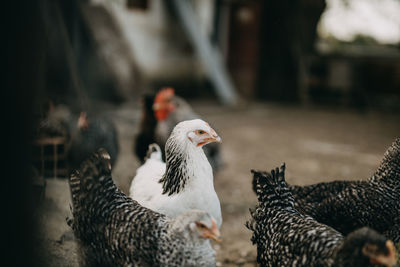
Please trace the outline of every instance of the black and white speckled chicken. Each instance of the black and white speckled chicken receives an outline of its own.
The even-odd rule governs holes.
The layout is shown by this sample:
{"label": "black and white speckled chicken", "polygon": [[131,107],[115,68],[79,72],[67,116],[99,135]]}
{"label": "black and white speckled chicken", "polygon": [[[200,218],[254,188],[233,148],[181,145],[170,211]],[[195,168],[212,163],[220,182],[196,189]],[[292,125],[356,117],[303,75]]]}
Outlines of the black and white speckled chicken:
{"label": "black and white speckled chicken", "polygon": [[394,244],[378,233],[368,228],[362,228],[352,233],[345,239],[339,232],[328,226],[320,223],[309,216],[302,214],[294,208],[294,200],[291,192],[286,184],[284,176],[285,165],[279,169],[277,168],[269,173],[252,171],[254,175],[254,183],[259,203],[251,213],[252,219],[245,225],[253,231],[252,242],[257,245],[257,262],[262,266],[369,266],[373,263],[383,264],[387,266],[395,266],[396,258]]}
{"label": "black and white speckled chicken", "polygon": [[72,211],[73,217],[69,222],[78,240],[82,255],[82,259],[85,266],[215,266],[215,253],[211,247],[209,239],[219,240],[219,232],[215,222],[209,214],[203,211],[193,210],[186,212],[174,219],[169,219],[163,215],[145,208],[127,196],[117,188],[112,179],[110,157],[104,149],[101,149],[81,164],[81,168],[70,176],[70,186],[73,206]]}
{"label": "black and white speckled chicken", "polygon": [[337,196],[342,190],[351,186],[365,183],[365,181],[351,180],[334,180],[336,181],[324,182],[310,185],[302,186],[292,185],[288,185],[295,199],[295,208],[301,212],[301,213],[306,214],[311,216],[315,216],[316,211],[316,207],[324,200],[329,198]]}
{"label": "black and white speckled chicken", "polygon": [[384,155],[384,157],[375,173],[368,181],[352,180],[338,180],[303,186],[289,185],[295,199],[295,208],[302,212],[314,216],[316,211],[315,207],[324,200],[332,197],[336,197],[340,192],[349,187],[356,187],[371,182],[375,184],[381,179],[386,180],[392,180],[398,188],[395,181],[400,181],[400,138],[397,138],[387,150]]}
{"label": "black and white speckled chicken", "polygon": [[101,115],[93,116],[95,115],[88,116],[85,112],[81,112],[77,121],[75,121],[74,129],[71,134],[71,139],[67,149],[67,157],[70,170],[78,169],[81,163],[100,148],[106,149],[111,156],[111,163],[113,167],[118,156],[119,150],[119,145],[116,127],[112,121],[108,117]]}
{"label": "black and white speckled chicken", "polygon": [[386,152],[382,161],[378,169],[370,179],[365,181],[336,181],[308,186],[304,188],[291,186],[296,202],[295,207],[319,221],[333,227],[342,233],[347,234],[356,229],[364,226],[368,226],[384,234],[389,238],[396,242],[400,242],[400,139],[397,139],[389,148]]}
{"label": "black and white speckled chicken", "polygon": [[400,181],[400,138],[397,138],[391,145],[387,150],[384,155],[384,157],[380,164],[378,168],[373,175],[369,180],[371,182],[382,180],[392,180],[395,185],[399,187]]}
{"label": "black and white speckled chicken", "polygon": [[[142,111],[142,116],[139,134],[135,138],[135,153],[141,162],[144,162],[144,158],[149,144],[156,143],[161,147],[163,154],[163,158],[165,161],[165,145],[173,129],[179,122],[201,118],[184,99],[176,95],[173,88],[163,88],[153,97],[153,103],[150,102],[153,95],[150,94],[144,97],[144,103]],[[222,155],[220,150],[221,144],[213,143],[203,148],[206,155],[214,171],[218,171],[223,165]]]}

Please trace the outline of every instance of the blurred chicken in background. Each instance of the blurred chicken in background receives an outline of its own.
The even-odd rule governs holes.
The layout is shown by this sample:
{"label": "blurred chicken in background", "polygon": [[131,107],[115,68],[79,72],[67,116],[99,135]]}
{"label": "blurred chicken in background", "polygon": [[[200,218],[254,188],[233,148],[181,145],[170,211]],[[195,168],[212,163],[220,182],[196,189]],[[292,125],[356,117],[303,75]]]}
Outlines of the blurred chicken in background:
{"label": "blurred chicken in background", "polygon": [[78,169],[81,163],[100,148],[106,149],[109,153],[111,157],[111,165],[114,166],[116,160],[119,152],[119,145],[116,128],[114,124],[110,119],[103,115],[89,115],[85,112],[81,112],[74,128],[71,134],[71,139],[67,149],[69,170]]}
{"label": "blurred chicken in background", "polygon": [[61,104],[55,105],[52,100],[48,100],[44,105],[42,113],[38,125],[36,129],[36,137],[52,137],[61,136],[69,138],[71,130],[71,126],[72,114],[70,108],[66,105]]}
{"label": "blurred chicken in background", "polygon": [[154,115],[153,109],[153,105],[155,96],[154,94],[146,94],[142,96],[141,103],[142,108],[141,115],[140,126],[139,124],[140,132],[136,135],[133,146],[133,151],[142,164],[144,163],[147,152],[150,144],[155,143],[155,139],[154,137],[155,133],[155,129],[157,125],[157,121]]}
{"label": "blurred chicken in background", "polygon": [[[142,116],[139,134],[135,137],[134,146],[135,153],[139,160],[143,163],[149,145],[155,142],[160,145],[163,153],[163,158],[165,161],[165,144],[173,129],[178,123],[185,120],[189,120],[201,118],[184,99],[176,95],[173,88],[165,87],[160,90],[156,95],[145,95],[142,102]],[[221,154],[219,143],[212,143],[203,148],[206,155],[214,171],[220,170],[223,166],[223,160]]]}

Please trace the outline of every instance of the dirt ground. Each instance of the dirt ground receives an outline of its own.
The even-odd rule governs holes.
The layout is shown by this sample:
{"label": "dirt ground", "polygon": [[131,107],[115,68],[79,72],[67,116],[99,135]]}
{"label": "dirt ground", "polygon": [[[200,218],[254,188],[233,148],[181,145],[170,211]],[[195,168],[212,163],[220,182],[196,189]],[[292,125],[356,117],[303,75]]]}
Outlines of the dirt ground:
{"label": "dirt ground", "polygon": [[[367,179],[378,165],[386,149],[396,137],[400,135],[400,114],[392,114],[375,112],[359,113],[353,111],[338,109],[306,108],[263,103],[251,104],[245,107],[233,110],[213,102],[192,102],[194,108],[219,134],[223,138],[222,151],[226,167],[215,175],[215,187],[221,202],[224,222],[221,228],[223,242],[215,246],[217,253],[218,266],[255,266],[256,250],[250,241],[250,232],[244,225],[249,216],[248,209],[254,206],[256,199],[251,189],[251,180],[250,169],[269,170],[285,162],[287,166],[287,182],[301,185],[337,179]],[[78,266],[76,244],[64,218],[70,216],[69,206],[70,200],[68,185],[65,179],[56,178],[47,180],[46,195],[37,214],[42,232],[38,236],[38,248],[43,256],[43,263],[49,266]],[[139,164],[132,152],[133,138],[136,133],[139,116],[139,106],[135,103],[127,103],[118,107],[107,106],[105,110],[114,117],[119,131],[120,153],[117,163],[113,171],[114,180],[123,191],[128,192],[129,185]]]}

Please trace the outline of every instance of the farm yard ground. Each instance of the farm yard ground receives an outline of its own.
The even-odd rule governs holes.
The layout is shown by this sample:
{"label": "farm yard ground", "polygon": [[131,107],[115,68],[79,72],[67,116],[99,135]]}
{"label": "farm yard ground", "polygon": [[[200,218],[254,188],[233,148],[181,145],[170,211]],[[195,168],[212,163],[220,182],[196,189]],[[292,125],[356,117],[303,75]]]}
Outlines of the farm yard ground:
{"label": "farm yard ground", "polygon": [[[222,147],[222,154],[226,164],[222,170],[215,175],[215,187],[221,202],[224,221],[221,230],[224,241],[216,246],[218,266],[256,266],[256,248],[250,242],[251,233],[244,225],[249,216],[249,208],[255,206],[256,198],[252,191],[250,169],[269,170],[285,162],[287,166],[287,183],[302,185],[337,179],[367,179],[377,167],[386,149],[400,133],[400,114],[384,113],[373,111],[362,113],[352,110],[292,106],[264,103],[254,103],[238,109],[224,107],[215,102],[205,101],[192,101],[193,108],[219,133],[223,140]],[[37,248],[42,256],[43,264],[50,266],[78,266],[78,252],[72,233],[65,220],[70,214],[70,196],[67,180],[59,178],[47,179],[46,195],[37,212],[40,231],[37,237]],[[135,103],[126,103],[117,107],[102,104],[98,105],[113,117],[119,131],[120,153],[113,174],[115,182],[124,192],[128,192],[129,186],[139,163],[132,153],[133,137],[137,133],[140,114],[140,107]]]}

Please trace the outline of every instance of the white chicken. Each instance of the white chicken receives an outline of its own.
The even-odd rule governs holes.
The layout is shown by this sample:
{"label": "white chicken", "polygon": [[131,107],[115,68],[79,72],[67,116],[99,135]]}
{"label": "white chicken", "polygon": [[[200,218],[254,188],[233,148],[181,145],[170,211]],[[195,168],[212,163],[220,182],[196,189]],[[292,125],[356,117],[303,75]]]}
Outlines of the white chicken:
{"label": "white chicken", "polygon": [[[154,141],[160,145],[163,150],[165,145],[175,125],[182,121],[197,119],[202,119],[200,115],[195,112],[189,104],[182,98],[175,94],[174,88],[164,87],[156,94],[152,108],[154,112],[154,116],[157,121],[154,130],[154,136],[153,134]],[[204,151],[215,173],[220,170],[224,165],[221,150],[221,145],[218,143],[213,143],[205,147],[204,146]]]}
{"label": "white chicken", "polygon": [[138,168],[130,187],[130,197],[144,206],[173,218],[186,211],[192,209],[198,209],[207,211],[216,221],[219,228],[222,224],[222,220],[220,202],[214,188],[213,173],[211,166],[207,159],[202,148],[203,146],[213,142],[221,142],[221,139],[215,131],[205,121],[198,119],[193,120],[183,121],[176,125],[166,143],[165,149],[166,153],[166,163],[162,162],[161,149],[155,144],[150,146],[150,153],[144,164]]}

